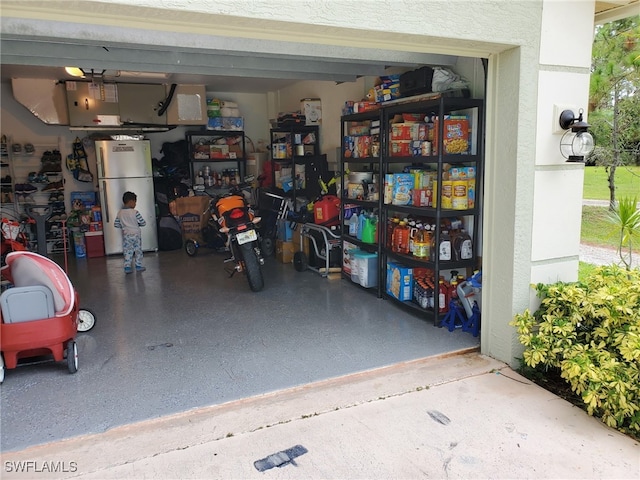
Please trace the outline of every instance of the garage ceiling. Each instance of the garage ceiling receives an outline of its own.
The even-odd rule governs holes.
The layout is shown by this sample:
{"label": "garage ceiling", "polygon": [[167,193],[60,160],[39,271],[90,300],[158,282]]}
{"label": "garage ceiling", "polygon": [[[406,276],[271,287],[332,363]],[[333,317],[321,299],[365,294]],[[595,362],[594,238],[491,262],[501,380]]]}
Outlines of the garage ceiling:
{"label": "garage ceiling", "polygon": [[[72,79],[64,71],[64,66],[75,66],[102,74],[105,80],[125,82],[204,84],[212,91],[259,93],[274,91],[301,80],[323,80],[335,82],[351,82],[362,76],[378,76],[389,72],[388,67],[400,71],[424,65],[454,65],[458,56],[360,47],[348,47],[290,41],[258,39],[173,31],[150,30],[118,25],[93,25],[68,21],[69,15],[60,15],[52,21],[52,2],[3,0],[0,53],[2,82],[12,78],[46,78],[60,80]],[[596,2],[595,21],[599,23],[632,15],[640,9],[640,0],[609,0]],[[140,9],[128,11],[121,5],[118,9],[122,15],[140,14]],[[11,15],[10,7],[27,11],[29,15]],[[363,45],[370,41],[363,31]],[[455,54],[454,44],[450,41],[448,46]],[[189,20],[180,12],[181,21]],[[159,17],[159,23],[168,19]],[[167,75],[158,78],[159,72]]]}
{"label": "garage ceiling", "polygon": [[[130,82],[205,84],[209,90],[232,92],[260,92],[273,91],[301,80],[322,80],[336,82],[351,82],[362,76],[378,76],[387,73],[387,68],[412,69],[422,65],[454,65],[458,56],[416,52],[407,52],[361,47],[350,47],[293,41],[273,40],[206,34],[193,28],[171,31],[164,25],[166,18],[159,19],[157,29],[145,29],[135,25],[82,24],[59,19],[33,18],[32,11],[26,12],[32,17],[5,14],[7,4],[16,3],[9,0],[4,0],[3,8],[1,45],[2,79],[17,78],[50,78],[64,80],[73,78],[64,73],[64,66],[74,66],[103,74],[105,79]],[[188,25],[195,20],[182,11],[176,18],[176,24]],[[159,80],[156,75],[123,75],[123,72],[138,72],[164,73],[168,76]],[[118,6],[120,14],[136,13],[138,19],[142,11],[121,12],[124,7]],[[43,9],[51,4],[40,2]],[[144,11],[150,15],[159,13]]]}

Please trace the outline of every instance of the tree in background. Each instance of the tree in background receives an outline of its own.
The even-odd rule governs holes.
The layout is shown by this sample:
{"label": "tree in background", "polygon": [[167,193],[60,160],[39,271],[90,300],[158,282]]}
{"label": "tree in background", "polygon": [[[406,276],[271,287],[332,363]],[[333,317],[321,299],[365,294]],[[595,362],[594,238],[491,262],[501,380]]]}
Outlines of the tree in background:
{"label": "tree in background", "polygon": [[615,205],[615,173],[617,167],[639,161],[638,156],[640,152],[640,88],[640,15],[604,24],[597,27],[593,44],[589,107],[591,113],[589,118],[597,145],[589,161],[606,167],[610,193],[610,203],[612,210]]}

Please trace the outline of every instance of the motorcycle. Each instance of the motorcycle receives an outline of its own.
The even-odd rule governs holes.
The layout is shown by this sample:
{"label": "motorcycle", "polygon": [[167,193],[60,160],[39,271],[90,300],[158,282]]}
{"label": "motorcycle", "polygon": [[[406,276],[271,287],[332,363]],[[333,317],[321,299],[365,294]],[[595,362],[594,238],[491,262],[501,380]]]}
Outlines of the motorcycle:
{"label": "motorcycle", "polygon": [[[212,220],[208,225],[209,229],[207,236],[211,237],[205,246],[209,246],[219,251],[224,243],[224,250],[228,250],[231,255],[225,262],[233,262],[234,266],[226,270],[231,278],[237,272],[245,273],[251,290],[257,292],[263,289],[264,285],[262,270],[264,259],[261,251],[257,224],[261,221],[261,217],[255,216],[251,207],[239,189],[234,189],[226,195],[211,200],[208,212]],[[184,247],[189,256],[195,256],[200,245],[195,240],[188,240]]]}

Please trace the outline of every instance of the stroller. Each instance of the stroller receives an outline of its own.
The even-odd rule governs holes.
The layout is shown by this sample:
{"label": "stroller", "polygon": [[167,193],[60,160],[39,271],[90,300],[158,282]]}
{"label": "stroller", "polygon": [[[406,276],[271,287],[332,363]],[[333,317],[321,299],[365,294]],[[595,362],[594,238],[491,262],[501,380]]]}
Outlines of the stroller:
{"label": "stroller", "polygon": [[79,297],[64,270],[53,261],[37,253],[26,251],[17,251],[6,254],[6,264],[0,272],[2,277],[14,285],[0,293],[0,384],[4,379],[5,369],[16,369],[19,359],[51,355],[56,362],[66,361],[69,372],[74,374],[78,368],[78,351],[75,339],[79,324],[85,323],[82,330],[86,331],[93,327],[95,319],[91,311],[79,309]]}

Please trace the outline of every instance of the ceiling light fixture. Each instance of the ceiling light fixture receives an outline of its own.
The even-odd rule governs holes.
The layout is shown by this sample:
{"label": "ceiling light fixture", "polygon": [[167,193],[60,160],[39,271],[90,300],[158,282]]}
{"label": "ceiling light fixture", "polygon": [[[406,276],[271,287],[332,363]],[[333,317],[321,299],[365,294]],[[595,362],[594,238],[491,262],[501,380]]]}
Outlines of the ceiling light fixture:
{"label": "ceiling light fixture", "polygon": [[91,68],[91,69],[86,68],[74,67],[65,67],[65,72],[70,75],[75,77],[84,78],[90,77],[93,81],[94,78],[100,78],[104,76],[106,70],[102,69],[99,70]]}
{"label": "ceiling light fixture", "polygon": [[83,78],[85,77],[85,73],[83,69],[76,67],[65,67],[65,72],[70,75],[74,77],[78,77]]}

